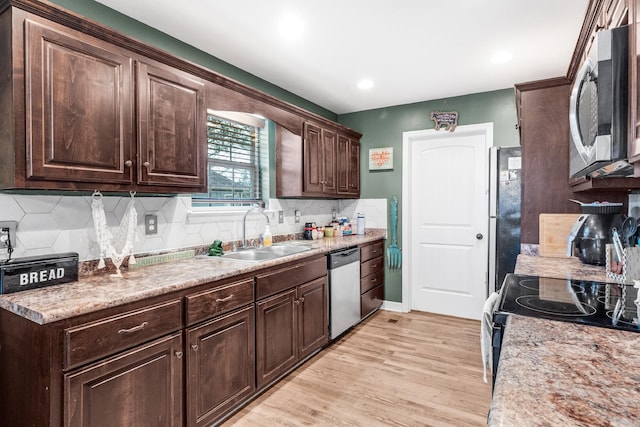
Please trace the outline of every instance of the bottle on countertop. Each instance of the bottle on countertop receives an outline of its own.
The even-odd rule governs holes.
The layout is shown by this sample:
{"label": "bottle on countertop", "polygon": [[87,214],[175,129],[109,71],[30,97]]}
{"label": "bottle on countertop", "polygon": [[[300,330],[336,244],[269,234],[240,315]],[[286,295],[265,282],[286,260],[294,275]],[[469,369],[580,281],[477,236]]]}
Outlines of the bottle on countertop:
{"label": "bottle on countertop", "polygon": [[267,247],[271,247],[273,243],[273,238],[272,233],[271,233],[269,224],[265,225],[265,230],[262,237],[263,241],[263,246]]}
{"label": "bottle on countertop", "polygon": [[357,216],[357,234],[360,235],[364,235],[365,233],[365,217],[364,213],[358,213]]}

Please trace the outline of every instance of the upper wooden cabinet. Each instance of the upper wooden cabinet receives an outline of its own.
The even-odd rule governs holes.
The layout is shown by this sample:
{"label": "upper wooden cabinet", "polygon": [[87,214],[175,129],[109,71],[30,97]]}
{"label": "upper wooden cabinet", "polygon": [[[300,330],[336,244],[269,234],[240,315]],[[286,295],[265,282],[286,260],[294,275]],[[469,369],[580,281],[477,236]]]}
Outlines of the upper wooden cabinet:
{"label": "upper wooden cabinet", "polygon": [[187,73],[122,48],[99,38],[15,8],[8,8],[0,17],[1,32],[11,44],[3,44],[1,56],[12,61],[2,61],[2,74],[10,79],[10,83],[1,85],[2,111],[10,131],[2,133],[2,169],[13,163],[10,172],[4,172],[0,178],[1,188],[41,188],[155,192],[179,192],[200,191],[206,188],[206,135],[204,95],[204,81]]}
{"label": "upper wooden cabinet", "polygon": [[311,123],[305,123],[304,128],[303,151],[304,164],[303,177],[303,192],[309,195],[334,195],[336,192],[336,172],[337,150],[337,136],[334,131],[327,129],[323,129]]}
{"label": "upper wooden cabinet", "polygon": [[359,197],[360,191],[360,142],[339,134],[337,148],[337,193],[349,196]]}
{"label": "upper wooden cabinet", "polygon": [[276,197],[285,198],[289,197],[330,198],[358,198],[360,194],[360,134],[346,129],[339,129],[324,127],[318,124],[306,121],[303,126],[302,137],[279,126],[276,133]]}
{"label": "upper wooden cabinet", "polygon": [[[45,180],[116,183],[129,185],[133,183],[133,102],[129,95],[133,88],[133,58],[116,52],[106,43],[99,40],[83,37],[77,33],[45,21],[34,21],[32,17],[24,22],[25,42],[26,160],[26,177],[28,182]],[[16,112],[16,120],[24,120],[24,115]]]}
{"label": "upper wooden cabinet", "polygon": [[206,109],[204,103],[204,82],[188,74],[161,64],[153,64],[139,61],[136,65],[137,77],[137,122],[139,149],[138,183],[142,185],[164,185],[206,188],[206,167],[203,163],[205,159],[206,137]]}

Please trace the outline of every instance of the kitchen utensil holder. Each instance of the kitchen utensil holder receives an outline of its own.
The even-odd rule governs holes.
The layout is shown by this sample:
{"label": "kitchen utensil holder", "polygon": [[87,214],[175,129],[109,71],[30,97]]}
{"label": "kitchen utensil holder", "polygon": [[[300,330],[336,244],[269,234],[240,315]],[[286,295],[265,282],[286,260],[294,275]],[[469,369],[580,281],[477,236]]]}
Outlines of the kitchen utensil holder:
{"label": "kitchen utensil holder", "polygon": [[615,257],[615,252],[612,244],[606,244],[606,277],[615,281],[618,283],[633,284],[633,279],[637,280],[640,279],[640,247],[628,247],[623,249],[622,263],[623,265],[621,274],[617,274],[611,270],[611,262]]}

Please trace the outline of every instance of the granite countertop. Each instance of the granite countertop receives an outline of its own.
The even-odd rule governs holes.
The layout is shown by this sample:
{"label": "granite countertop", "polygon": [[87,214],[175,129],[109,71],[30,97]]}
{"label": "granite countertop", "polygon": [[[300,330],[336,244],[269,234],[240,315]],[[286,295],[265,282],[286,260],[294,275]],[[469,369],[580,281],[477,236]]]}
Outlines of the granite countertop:
{"label": "granite countertop", "polygon": [[570,279],[589,280],[603,282],[614,282],[606,276],[605,267],[586,264],[582,263],[577,257],[564,258],[533,256],[520,254],[517,258],[517,262],[514,272],[518,274]]}
{"label": "granite countertop", "polygon": [[121,278],[106,274],[82,276],[75,282],[9,294],[0,295],[0,308],[10,311],[39,324],[44,324],[107,308],[125,304],[214,281],[296,260],[326,253],[346,247],[368,243],[385,238],[386,234],[384,229],[369,230],[363,235],[335,237],[304,241],[311,245],[311,250],[279,258],[262,261],[245,261],[204,256],[149,266],[124,272]]}
{"label": "granite countertop", "polygon": [[636,333],[535,318],[511,315],[507,322],[488,424],[492,426],[638,426],[640,422],[640,370],[637,363],[640,359],[640,334]]}
{"label": "granite countertop", "polygon": [[[635,366],[640,359],[640,333],[630,332],[536,318],[510,315],[507,321],[488,423],[489,426],[638,426],[640,418],[640,372]],[[607,281],[604,268],[583,264],[576,258],[554,258],[519,255],[515,273],[553,277],[600,281]]]}

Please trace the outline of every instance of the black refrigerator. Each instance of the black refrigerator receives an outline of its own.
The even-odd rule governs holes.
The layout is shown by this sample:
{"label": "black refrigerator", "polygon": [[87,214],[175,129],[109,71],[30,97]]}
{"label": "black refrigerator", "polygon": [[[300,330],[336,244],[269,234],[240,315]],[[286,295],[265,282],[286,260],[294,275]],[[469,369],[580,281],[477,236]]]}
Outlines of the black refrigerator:
{"label": "black refrigerator", "polygon": [[517,257],[520,252],[521,218],[521,180],[522,176],[521,159],[521,146],[509,147],[495,146],[490,148],[489,204],[489,263],[488,294],[500,289],[506,274],[514,271]]}

